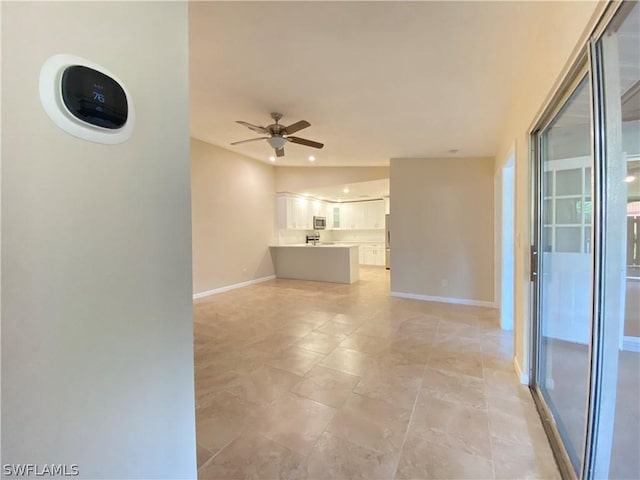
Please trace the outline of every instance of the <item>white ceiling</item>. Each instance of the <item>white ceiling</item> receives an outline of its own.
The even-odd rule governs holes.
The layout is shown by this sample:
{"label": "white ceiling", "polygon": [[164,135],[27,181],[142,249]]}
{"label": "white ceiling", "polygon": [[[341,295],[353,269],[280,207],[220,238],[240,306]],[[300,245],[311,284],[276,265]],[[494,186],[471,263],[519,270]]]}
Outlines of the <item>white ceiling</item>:
{"label": "white ceiling", "polygon": [[491,156],[495,154],[505,115],[512,103],[537,36],[536,31],[553,8],[555,2],[191,2],[190,7],[190,103],[192,136],[266,162],[273,151],[265,141],[229,146],[230,142],[261,136],[235,123],[237,119],[260,125],[271,124],[270,111],[283,112],[285,125],[304,119],[312,125],[294,135],[326,143],[322,151],[289,143],[276,165],[308,165],[307,155],[316,155],[318,166],[387,165],[391,157]]}

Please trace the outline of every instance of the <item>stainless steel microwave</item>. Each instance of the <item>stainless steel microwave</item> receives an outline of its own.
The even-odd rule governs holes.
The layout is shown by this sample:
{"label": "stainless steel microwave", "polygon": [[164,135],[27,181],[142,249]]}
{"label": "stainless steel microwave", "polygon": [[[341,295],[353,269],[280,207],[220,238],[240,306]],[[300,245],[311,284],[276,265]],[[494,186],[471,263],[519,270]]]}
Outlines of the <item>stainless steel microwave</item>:
{"label": "stainless steel microwave", "polygon": [[322,230],[326,229],[326,217],[318,216],[314,216],[313,219],[313,229],[316,230]]}

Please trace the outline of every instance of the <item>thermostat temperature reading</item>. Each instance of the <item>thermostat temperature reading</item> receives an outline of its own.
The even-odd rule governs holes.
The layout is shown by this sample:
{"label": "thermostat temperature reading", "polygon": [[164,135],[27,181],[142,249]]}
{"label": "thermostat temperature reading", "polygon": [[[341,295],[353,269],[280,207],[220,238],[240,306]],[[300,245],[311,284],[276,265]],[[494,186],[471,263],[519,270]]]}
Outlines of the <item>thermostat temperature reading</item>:
{"label": "thermostat temperature reading", "polygon": [[128,106],[125,92],[116,81],[100,72],[84,66],[77,65],[66,68],[62,77],[62,98],[70,113],[81,120],[100,127],[112,129],[117,129],[123,126],[127,119]]}

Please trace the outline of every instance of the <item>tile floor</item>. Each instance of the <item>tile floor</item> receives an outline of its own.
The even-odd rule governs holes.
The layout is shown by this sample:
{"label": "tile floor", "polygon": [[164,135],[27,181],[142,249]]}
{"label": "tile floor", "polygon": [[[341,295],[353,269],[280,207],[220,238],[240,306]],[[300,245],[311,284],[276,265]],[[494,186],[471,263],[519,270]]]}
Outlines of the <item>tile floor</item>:
{"label": "tile floor", "polygon": [[316,479],[472,479],[561,478],[527,387],[520,385],[512,368],[512,337],[497,328],[497,310],[389,298],[389,273],[380,267],[361,268],[361,280],[354,286],[280,279],[197,300],[194,305],[198,476],[202,479]]}

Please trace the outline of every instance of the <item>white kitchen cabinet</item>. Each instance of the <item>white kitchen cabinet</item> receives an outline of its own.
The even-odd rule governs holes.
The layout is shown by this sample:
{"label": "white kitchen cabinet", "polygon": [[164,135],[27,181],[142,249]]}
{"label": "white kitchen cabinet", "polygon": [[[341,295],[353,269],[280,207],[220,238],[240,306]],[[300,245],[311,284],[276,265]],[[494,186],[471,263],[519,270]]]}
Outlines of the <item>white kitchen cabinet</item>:
{"label": "white kitchen cabinet", "polygon": [[367,265],[367,259],[368,261],[367,252],[367,247],[365,246],[360,245],[359,248],[359,264],[362,265]]}
{"label": "white kitchen cabinet", "polygon": [[356,229],[356,208],[354,203],[342,203],[340,206],[340,222],[341,226],[340,229]]}
{"label": "white kitchen cabinet", "polygon": [[[341,203],[336,207],[335,203],[333,209],[334,212],[332,226],[333,229],[349,230],[384,229],[384,202],[380,201],[372,201],[370,202],[357,202]],[[338,221],[334,220],[338,217]]]}
{"label": "white kitchen cabinet", "polygon": [[385,265],[385,250],[384,245],[360,245],[360,251],[359,260],[361,265],[379,265],[377,266]]}
{"label": "white kitchen cabinet", "polygon": [[313,205],[313,203],[305,198],[286,195],[281,195],[277,197],[277,225],[279,229],[300,230],[312,230],[312,220],[316,210],[320,211],[321,205]]}
{"label": "white kitchen cabinet", "polygon": [[384,229],[384,204],[382,200],[378,201],[331,203],[289,195],[279,195],[277,199],[277,225],[279,229],[302,230],[313,230],[313,216],[327,217],[327,229],[348,230],[361,230]]}
{"label": "white kitchen cabinet", "polygon": [[385,210],[384,201],[362,202],[362,209],[361,222],[358,224],[360,229],[383,229],[385,226],[384,222],[385,220]]}
{"label": "white kitchen cabinet", "polygon": [[341,212],[340,205],[331,203],[332,204],[328,204],[328,211],[330,212],[327,216],[327,220],[328,228],[333,229],[340,229],[342,224],[341,221]]}

